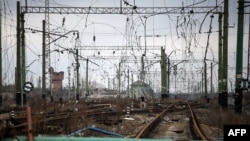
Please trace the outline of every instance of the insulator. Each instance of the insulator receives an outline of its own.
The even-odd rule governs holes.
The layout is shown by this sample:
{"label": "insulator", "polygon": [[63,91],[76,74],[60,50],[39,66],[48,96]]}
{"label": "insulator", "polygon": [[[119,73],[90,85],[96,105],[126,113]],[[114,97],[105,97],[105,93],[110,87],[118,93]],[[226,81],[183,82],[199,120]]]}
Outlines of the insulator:
{"label": "insulator", "polygon": [[62,22],[62,26],[64,26],[65,21],[65,17],[64,17]]}

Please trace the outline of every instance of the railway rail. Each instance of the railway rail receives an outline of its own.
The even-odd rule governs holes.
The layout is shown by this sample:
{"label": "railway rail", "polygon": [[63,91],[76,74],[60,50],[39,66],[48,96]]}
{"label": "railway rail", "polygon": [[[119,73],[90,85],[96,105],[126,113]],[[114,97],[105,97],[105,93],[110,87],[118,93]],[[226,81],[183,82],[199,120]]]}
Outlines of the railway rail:
{"label": "railway rail", "polygon": [[[108,135],[102,135],[85,130],[86,127],[92,128],[105,129],[108,131],[120,134],[127,138],[165,138],[176,139],[176,136],[166,133],[168,127],[173,128],[175,123],[181,123],[177,126],[182,126],[183,129],[170,129],[177,133],[178,138],[189,140],[197,139],[198,140],[210,140],[211,138],[207,137],[201,129],[201,126],[204,126],[204,123],[200,124],[197,120],[195,113],[191,108],[199,108],[204,109],[204,104],[195,102],[189,102],[177,101],[166,101],[162,103],[147,103],[147,108],[134,107],[134,109],[129,112],[131,116],[127,115],[126,107],[130,102],[126,103],[124,107],[116,107],[117,105],[109,103],[108,104],[102,103],[97,104],[93,103],[89,104],[83,102],[76,105],[73,104],[65,106],[56,106],[57,104],[42,106],[40,109],[35,107],[32,113],[32,117],[33,131],[34,135],[38,135],[61,136],[70,134],[79,131],[85,132],[80,134],[74,134],[78,136],[104,137]],[[19,123],[11,127],[12,130],[16,130],[17,135],[23,135],[27,133],[27,118],[24,111],[20,108],[15,118]],[[7,118],[7,112],[3,115]]]}
{"label": "railway rail", "polygon": [[[190,116],[189,125],[189,126],[190,131],[188,132],[192,134],[192,137],[188,137],[189,135],[186,131],[186,135],[185,140],[189,140],[193,139],[197,140],[211,140],[210,138],[206,137],[205,133],[204,133],[199,125],[199,121],[197,121],[197,119],[192,109],[192,106],[187,102],[177,102],[175,103],[170,105],[158,115],[156,117],[154,120],[152,120],[147,124],[136,134],[135,138],[144,138],[151,137],[155,136],[151,134],[157,134],[156,132],[166,132],[164,136],[166,137],[173,138],[177,140],[179,139],[174,138],[175,135],[170,135],[170,133],[165,130],[158,130],[155,132],[156,128],[159,128],[161,123],[162,124],[168,126],[168,128],[172,126],[163,119],[165,119],[167,115],[172,115],[175,113],[180,113],[180,110],[183,114],[183,111],[189,111],[185,113],[185,118],[188,119],[189,119]],[[185,131],[181,130],[175,130],[175,132],[183,133]],[[183,127],[186,129],[187,129],[187,127]],[[185,123],[182,124],[185,125]],[[180,139],[181,140],[184,138]]]}

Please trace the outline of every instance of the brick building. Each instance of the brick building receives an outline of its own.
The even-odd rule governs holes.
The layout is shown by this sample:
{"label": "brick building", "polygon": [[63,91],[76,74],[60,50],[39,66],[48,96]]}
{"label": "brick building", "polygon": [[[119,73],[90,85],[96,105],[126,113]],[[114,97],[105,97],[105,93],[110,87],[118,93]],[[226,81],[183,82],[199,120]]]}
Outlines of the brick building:
{"label": "brick building", "polygon": [[62,90],[62,82],[64,78],[64,72],[62,71],[58,72],[53,72],[51,78],[52,76],[52,89],[54,92],[58,92],[58,91]]}

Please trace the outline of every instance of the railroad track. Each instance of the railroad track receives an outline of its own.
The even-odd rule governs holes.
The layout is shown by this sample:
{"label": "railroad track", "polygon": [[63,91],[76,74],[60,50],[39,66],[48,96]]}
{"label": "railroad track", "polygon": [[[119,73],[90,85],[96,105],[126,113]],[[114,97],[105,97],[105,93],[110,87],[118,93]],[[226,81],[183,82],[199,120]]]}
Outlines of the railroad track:
{"label": "railroad track", "polygon": [[[188,104],[184,102],[169,102],[167,103],[162,103],[162,105],[158,107],[150,107],[143,109],[135,109],[130,112],[132,120],[127,120],[122,118],[126,115],[126,111],[122,110],[116,110],[110,109],[110,104],[101,104],[95,105],[91,107],[81,106],[86,108],[80,109],[81,107],[73,106],[80,110],[76,110],[78,111],[59,108],[55,110],[48,110],[52,112],[34,112],[32,115],[32,120],[34,134],[39,133],[47,135],[66,135],[77,130],[87,126],[95,125],[104,129],[116,129],[113,131],[123,135],[130,138],[177,138],[189,140],[193,139],[197,139],[208,140],[199,128],[199,123],[197,123],[194,113],[189,111],[192,111],[191,107],[202,107],[202,105],[195,103]],[[12,128],[18,131],[20,135],[26,133],[26,129],[27,123],[22,121],[21,124],[15,125]],[[169,131],[169,128],[176,133],[175,135],[171,134],[161,133],[158,131]],[[25,116],[19,119],[25,122]],[[174,126],[179,122],[178,129]],[[86,133],[85,136],[89,136]],[[169,106],[164,106],[167,104]],[[80,123],[77,121],[81,121]]]}
{"label": "railroad track", "polygon": [[180,101],[170,105],[152,120],[145,125],[135,136],[135,138],[168,138],[176,140],[212,140],[206,136],[202,130],[192,109],[192,107],[189,103]]}

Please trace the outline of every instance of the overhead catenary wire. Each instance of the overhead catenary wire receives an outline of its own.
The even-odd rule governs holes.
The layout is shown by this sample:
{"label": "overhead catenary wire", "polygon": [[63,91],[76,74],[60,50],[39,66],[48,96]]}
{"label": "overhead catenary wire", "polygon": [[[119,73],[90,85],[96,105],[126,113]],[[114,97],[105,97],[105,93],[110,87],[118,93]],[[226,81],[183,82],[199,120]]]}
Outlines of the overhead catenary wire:
{"label": "overhead catenary wire", "polygon": [[[101,38],[105,37],[112,38],[116,36],[122,36],[122,44],[126,44],[131,45],[132,49],[121,52],[117,50],[111,51],[105,53],[101,51],[96,49],[94,53],[92,51],[88,51],[89,53],[98,57],[109,54],[109,55],[113,56],[113,54],[132,54],[134,58],[140,60],[139,56],[143,53],[143,49],[140,49],[138,42],[139,42],[137,37],[144,31],[142,30],[140,31],[142,25],[140,17],[138,17],[142,15],[138,15],[137,16],[135,12],[133,15],[127,15],[130,19],[128,24],[128,28],[125,32],[124,27],[119,27],[112,23],[99,23],[92,20],[92,16],[88,15],[88,18],[86,15],[82,16],[77,15],[77,21],[71,27],[67,25],[68,19],[68,15],[60,15],[62,19],[52,21],[50,24],[54,26],[54,31],[58,31],[59,34],[66,30],[69,30],[69,28],[76,29],[80,28],[80,32],[83,41],[82,44],[89,45],[93,45],[93,48],[96,48]],[[182,51],[190,52],[187,55],[188,58],[195,59],[194,54],[202,48],[205,48],[203,44],[199,43],[201,38],[207,32],[202,32],[198,33],[197,30],[201,24],[202,19],[196,19],[192,16],[188,17],[188,14],[180,14],[177,23],[176,16],[165,15],[166,19],[168,18],[170,25],[170,29],[167,27],[160,28],[156,27],[156,21],[152,29],[150,22],[149,26],[150,25],[146,32],[153,32],[154,35],[162,30],[169,32],[165,34],[167,36],[168,44],[172,42],[172,45],[166,47],[169,49],[177,50],[177,52]],[[190,10],[196,5],[202,4],[207,0],[199,1],[192,0],[191,4],[187,3],[191,1],[184,1],[183,7],[188,7],[189,5]],[[92,32],[87,30],[87,28],[82,29],[86,24],[90,29],[102,27],[111,29],[110,32],[101,32],[97,30]],[[39,50],[36,50],[35,46],[29,43],[28,47],[28,51],[36,55]],[[57,43],[63,44],[63,46],[73,47],[68,38],[66,42],[58,41]],[[54,0],[50,4],[57,6],[70,6]],[[186,23],[181,27],[175,28],[178,24],[179,21],[183,21],[186,17]],[[91,1],[89,7],[99,3],[101,1]],[[178,39],[176,35],[180,34],[178,34],[183,32],[183,37],[179,37],[182,39]],[[56,54],[57,59],[63,60],[62,55]],[[37,1],[32,2],[37,4],[34,5],[40,5],[45,3]],[[180,48],[178,42],[183,41],[183,48]],[[64,16],[65,17],[64,30],[62,27],[62,22]],[[106,64],[113,64],[110,62],[108,63],[103,60],[97,60]],[[146,52],[151,56],[155,51],[148,51]],[[150,65],[150,60],[146,59],[146,63]],[[204,24],[202,29],[204,30],[207,26]],[[87,36],[92,36],[91,39],[86,39]],[[137,6],[134,4],[130,3],[130,6]],[[156,40],[154,37],[153,39],[156,44]],[[124,60],[128,60],[125,56]],[[140,66],[139,62],[136,66]],[[101,71],[105,71],[104,67]],[[117,33],[112,33],[113,30]],[[181,54],[176,54],[177,57]],[[211,51],[212,53],[212,48],[209,48]],[[156,67],[151,69],[158,69]],[[197,61],[193,60],[191,61],[195,62]],[[196,65],[200,65],[198,62]],[[74,60],[72,58],[72,63]],[[153,5],[155,1],[154,0]]]}

